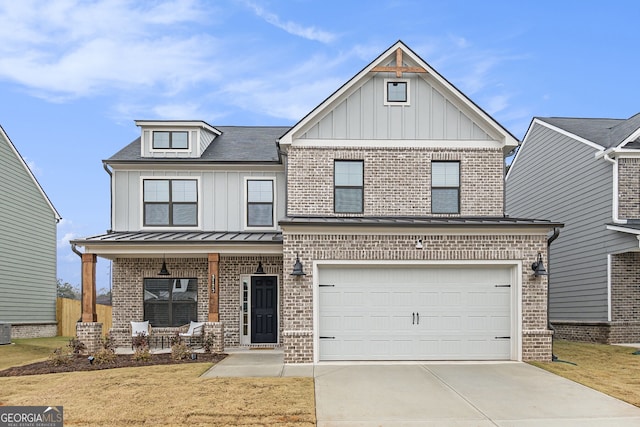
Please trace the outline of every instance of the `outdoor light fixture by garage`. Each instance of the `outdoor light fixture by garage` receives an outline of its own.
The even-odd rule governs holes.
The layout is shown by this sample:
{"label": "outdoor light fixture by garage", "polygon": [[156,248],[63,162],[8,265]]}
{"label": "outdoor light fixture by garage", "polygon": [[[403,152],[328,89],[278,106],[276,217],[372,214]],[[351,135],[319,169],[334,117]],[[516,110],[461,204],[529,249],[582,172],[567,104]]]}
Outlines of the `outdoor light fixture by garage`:
{"label": "outdoor light fixture by garage", "polygon": [[296,255],[296,260],[294,264],[293,270],[291,274],[293,276],[299,277],[300,276],[305,276],[306,274],[303,270],[303,266],[299,258],[298,253]]}
{"label": "outdoor light fixture by garage", "polygon": [[533,263],[531,267],[533,271],[534,276],[541,276],[548,275],[548,274],[544,266],[541,253],[539,252],[538,254],[537,261]]}
{"label": "outdoor light fixture by garage", "polygon": [[265,274],[261,261],[260,260],[257,268],[254,274]]}
{"label": "outdoor light fixture by garage", "polygon": [[165,276],[171,275],[167,268],[166,265],[166,261],[164,255],[163,257],[163,261],[161,269],[158,275]]}

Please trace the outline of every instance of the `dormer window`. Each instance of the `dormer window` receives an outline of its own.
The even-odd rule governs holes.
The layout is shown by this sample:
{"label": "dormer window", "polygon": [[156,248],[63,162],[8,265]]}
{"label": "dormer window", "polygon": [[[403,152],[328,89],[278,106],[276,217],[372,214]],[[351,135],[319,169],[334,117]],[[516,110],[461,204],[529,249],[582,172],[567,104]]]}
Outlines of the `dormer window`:
{"label": "dormer window", "polygon": [[408,79],[385,79],[385,105],[409,105],[409,83],[410,83]]}
{"label": "dormer window", "polygon": [[188,131],[153,131],[153,149],[188,149]]}

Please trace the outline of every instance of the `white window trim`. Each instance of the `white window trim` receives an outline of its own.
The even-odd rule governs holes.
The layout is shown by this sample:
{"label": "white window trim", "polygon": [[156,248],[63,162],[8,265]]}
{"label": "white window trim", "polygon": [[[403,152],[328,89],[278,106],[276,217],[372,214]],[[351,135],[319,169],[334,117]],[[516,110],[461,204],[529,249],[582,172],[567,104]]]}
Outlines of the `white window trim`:
{"label": "white window trim", "polygon": [[[155,129],[145,129],[150,132],[149,141],[149,153],[192,153],[194,146],[194,142],[191,134],[194,129],[190,128],[167,128]],[[154,132],[187,132],[187,148],[175,149],[177,148],[154,148],[153,142]],[[196,136],[199,140],[200,136],[199,130],[197,130]]]}
{"label": "white window trim", "polygon": [[[203,194],[200,176],[168,175],[166,176],[141,176],[139,183],[139,218],[140,230],[147,231],[189,230],[202,230],[203,212]],[[195,180],[197,183],[197,226],[145,226],[144,221],[144,180]]]}
{"label": "white window trim", "polygon": [[[276,219],[277,213],[276,180],[276,176],[245,176],[243,182],[243,206],[242,210],[243,214],[243,224],[244,230],[277,230]],[[273,198],[272,202],[273,206],[272,219],[272,227],[262,226],[248,226],[248,186],[247,182],[250,180],[255,180],[272,181],[273,195],[272,193]]]}
{"label": "white window trim", "polygon": [[[384,78],[384,106],[409,106],[411,101],[410,96],[411,91],[410,88],[410,83],[411,83],[409,79],[399,78]],[[406,83],[407,96],[407,100],[404,102],[400,102],[388,101],[388,83],[392,83],[394,82],[399,82]]]}

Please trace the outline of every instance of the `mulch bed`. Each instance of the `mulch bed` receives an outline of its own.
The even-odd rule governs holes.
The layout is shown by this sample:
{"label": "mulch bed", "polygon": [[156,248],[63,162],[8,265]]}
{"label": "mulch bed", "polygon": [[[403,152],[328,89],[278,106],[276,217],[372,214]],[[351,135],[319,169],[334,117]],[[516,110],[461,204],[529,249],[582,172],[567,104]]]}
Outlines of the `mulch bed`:
{"label": "mulch bed", "polygon": [[217,363],[225,358],[226,354],[197,353],[197,359],[193,360],[189,358],[181,360],[173,360],[170,353],[164,353],[160,354],[153,354],[149,360],[145,361],[138,361],[133,359],[133,355],[117,355],[115,359],[112,363],[98,364],[96,363],[90,364],[86,355],[82,356],[75,356],[71,358],[69,363],[56,366],[54,366],[48,361],[43,361],[25,365],[10,368],[0,371],[0,377],[35,375],[65,372],[88,371],[128,367],[138,367],[173,364],[198,363],[208,362]]}

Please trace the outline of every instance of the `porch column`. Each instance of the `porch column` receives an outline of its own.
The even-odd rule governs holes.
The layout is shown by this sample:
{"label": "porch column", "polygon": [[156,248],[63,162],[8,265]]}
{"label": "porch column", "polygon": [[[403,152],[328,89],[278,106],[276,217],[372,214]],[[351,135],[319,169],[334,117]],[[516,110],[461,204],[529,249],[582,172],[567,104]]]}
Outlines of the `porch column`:
{"label": "porch column", "polygon": [[97,256],[94,254],[86,254],[82,254],[82,322],[97,322],[96,303],[96,268]]}
{"label": "porch column", "polygon": [[209,301],[209,307],[208,322],[219,322],[219,294],[220,290],[219,269],[219,253],[212,253],[208,255],[208,269]]}

